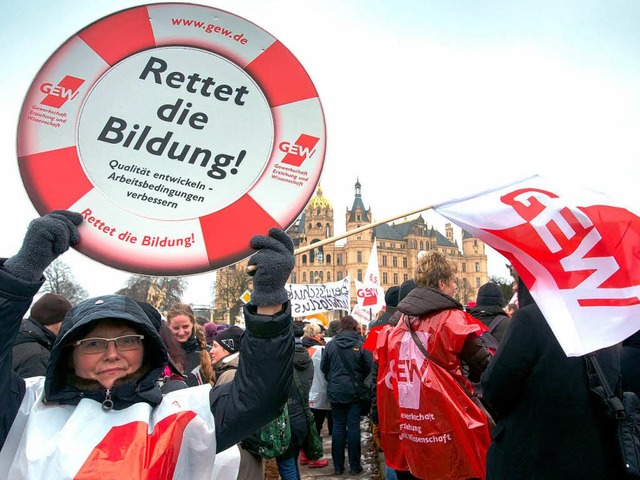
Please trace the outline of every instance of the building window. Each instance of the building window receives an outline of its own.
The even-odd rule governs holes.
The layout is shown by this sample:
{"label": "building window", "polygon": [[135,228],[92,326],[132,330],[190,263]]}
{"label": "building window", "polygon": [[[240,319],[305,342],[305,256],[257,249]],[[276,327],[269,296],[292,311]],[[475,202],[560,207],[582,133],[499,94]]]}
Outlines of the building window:
{"label": "building window", "polygon": [[302,277],[302,283],[306,283],[307,281],[307,277],[306,272],[303,272]]}
{"label": "building window", "polygon": [[478,241],[476,240],[473,241],[473,246],[476,247],[478,246]]}
{"label": "building window", "polygon": [[393,273],[393,283],[394,285],[398,285],[398,275],[397,273]]}
{"label": "building window", "polygon": [[356,263],[362,263],[362,251],[357,251],[357,259]]}
{"label": "building window", "polygon": [[475,264],[475,272],[480,272],[480,264],[481,263],[477,262]]}
{"label": "building window", "polygon": [[307,264],[307,255],[302,255],[302,264],[305,265]]}
{"label": "building window", "polygon": [[388,276],[387,272],[383,272],[382,275],[382,281],[383,285],[389,284],[388,283]]}
{"label": "building window", "polygon": [[297,276],[295,272],[292,272],[291,281],[291,283],[296,284],[297,282]]}
{"label": "building window", "polygon": [[331,282],[332,281],[331,278],[331,272],[327,272],[327,282]]}
{"label": "building window", "polygon": [[309,273],[309,277],[310,283],[315,283],[316,276],[316,272],[314,271],[312,271]]}
{"label": "building window", "polygon": [[392,265],[395,269],[398,265],[397,258],[398,257],[394,256],[392,258]]}
{"label": "building window", "polygon": [[408,261],[407,257],[403,257],[402,260],[403,268],[408,268]]}
{"label": "building window", "polygon": [[344,277],[343,278],[343,273],[342,271],[338,271],[337,274],[337,281],[339,281],[343,279]]}
{"label": "building window", "polygon": [[476,287],[480,287],[481,283],[480,282],[480,278],[478,277],[476,277]]}
{"label": "building window", "polygon": [[362,271],[363,270],[359,269],[357,271],[357,277],[358,281],[362,282]]}
{"label": "building window", "polygon": [[384,255],[382,257],[382,266],[385,267],[387,266],[387,257],[388,256]]}
{"label": "building window", "polygon": [[464,261],[462,264],[462,272],[465,273],[466,271],[466,264]]}
{"label": "building window", "polygon": [[325,264],[330,265],[331,265],[331,255],[329,254],[327,254],[325,260]]}
{"label": "building window", "polygon": [[408,279],[408,274],[406,273],[404,274],[403,275],[403,282],[407,281]]}
{"label": "building window", "polygon": [[342,265],[343,263],[343,258],[342,254],[337,254],[336,266],[337,265]]}

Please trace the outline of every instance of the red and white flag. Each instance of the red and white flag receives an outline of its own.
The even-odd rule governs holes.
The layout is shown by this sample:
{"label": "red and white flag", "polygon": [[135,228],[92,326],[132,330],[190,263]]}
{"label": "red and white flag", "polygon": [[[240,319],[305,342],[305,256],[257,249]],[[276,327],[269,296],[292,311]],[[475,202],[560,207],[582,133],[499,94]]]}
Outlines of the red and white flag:
{"label": "red and white flag", "polygon": [[368,324],[370,319],[374,316],[386,305],[384,295],[384,289],[380,286],[377,250],[377,243],[374,237],[373,245],[363,283],[355,279],[357,303],[351,313],[352,316],[362,323]]}
{"label": "red and white flag", "polygon": [[578,356],[618,343],[640,329],[640,219],[637,214],[619,205],[604,194],[565,183],[561,184],[536,176],[511,185],[458,200],[441,203],[435,210],[504,255],[516,269],[533,296],[566,354],[570,356]]}

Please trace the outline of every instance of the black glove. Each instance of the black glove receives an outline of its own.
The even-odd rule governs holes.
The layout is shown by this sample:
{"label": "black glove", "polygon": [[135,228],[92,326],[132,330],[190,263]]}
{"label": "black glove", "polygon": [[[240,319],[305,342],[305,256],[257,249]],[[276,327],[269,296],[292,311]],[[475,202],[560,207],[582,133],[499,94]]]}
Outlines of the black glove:
{"label": "black glove", "polygon": [[288,300],[288,294],[284,287],[287,280],[295,264],[293,243],[290,237],[280,228],[270,228],[269,236],[259,235],[253,236],[250,241],[251,247],[260,251],[251,256],[248,266],[256,266],[248,272],[253,278],[253,291],[250,302],[253,305],[259,306],[285,304]]}
{"label": "black glove", "polygon": [[26,281],[35,282],[41,278],[45,269],[60,255],[68,250],[70,246],[78,242],[80,237],[76,227],[83,221],[83,216],[79,213],[63,210],[56,210],[44,216],[31,221],[25,235],[22,247],[17,254],[7,259],[3,266],[5,270],[16,277]]}

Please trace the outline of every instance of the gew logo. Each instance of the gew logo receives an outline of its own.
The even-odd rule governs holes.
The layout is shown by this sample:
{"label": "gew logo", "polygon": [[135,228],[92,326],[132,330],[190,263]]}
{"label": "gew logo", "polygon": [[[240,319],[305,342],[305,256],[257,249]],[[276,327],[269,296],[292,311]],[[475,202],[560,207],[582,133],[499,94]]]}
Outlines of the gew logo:
{"label": "gew logo", "polygon": [[284,163],[298,167],[308,158],[312,157],[316,153],[314,149],[320,138],[304,134],[301,134],[295,143],[285,142],[281,142],[279,145],[279,149],[283,152],[287,152],[282,161]]}
{"label": "gew logo", "polygon": [[79,88],[84,82],[86,80],[67,75],[56,85],[46,82],[40,85],[40,92],[47,94],[40,104],[56,108],[61,108],[68,100],[72,100],[78,94]]}

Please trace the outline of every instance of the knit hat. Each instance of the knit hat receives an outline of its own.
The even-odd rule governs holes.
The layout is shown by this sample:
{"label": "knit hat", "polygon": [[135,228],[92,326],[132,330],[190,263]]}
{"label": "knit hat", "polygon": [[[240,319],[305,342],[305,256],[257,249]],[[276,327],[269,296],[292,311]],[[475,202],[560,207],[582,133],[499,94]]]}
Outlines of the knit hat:
{"label": "knit hat", "polygon": [[402,283],[399,289],[398,296],[398,303],[403,300],[410,291],[417,287],[416,283],[413,279],[409,279]]}
{"label": "knit hat", "polygon": [[385,293],[385,302],[387,307],[397,307],[398,303],[399,290],[400,290],[399,286],[390,286]]}
{"label": "knit hat", "polygon": [[72,307],[71,303],[64,297],[60,295],[52,293],[45,293],[39,300],[35,302],[31,308],[31,318],[42,325],[50,325],[62,322],[63,319],[66,314]]}
{"label": "knit hat", "polygon": [[493,306],[502,307],[504,303],[504,300],[502,292],[500,288],[496,283],[488,282],[481,286],[478,291],[476,302],[478,307],[489,307]]}
{"label": "knit hat", "polygon": [[217,325],[213,323],[209,322],[204,324],[203,329],[205,340],[208,345],[212,345],[215,338],[217,334]]}
{"label": "knit hat", "polygon": [[216,336],[214,340],[218,343],[226,350],[230,353],[234,353],[240,351],[242,339],[245,332],[242,328],[234,325],[223,331],[219,332]]}

